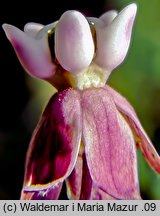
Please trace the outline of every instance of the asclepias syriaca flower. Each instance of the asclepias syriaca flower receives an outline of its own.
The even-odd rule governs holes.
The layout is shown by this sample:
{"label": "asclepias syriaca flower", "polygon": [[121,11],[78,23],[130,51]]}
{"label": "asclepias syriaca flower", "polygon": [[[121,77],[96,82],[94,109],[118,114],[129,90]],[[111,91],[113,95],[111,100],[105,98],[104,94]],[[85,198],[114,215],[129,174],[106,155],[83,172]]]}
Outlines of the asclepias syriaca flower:
{"label": "asclepias syriaca flower", "polygon": [[21,195],[21,199],[58,199],[60,195],[63,184],[66,184],[68,199],[141,199],[139,187],[139,183],[137,171],[137,165],[136,146],[140,149],[150,166],[158,173],[160,173],[160,158],[150,140],[142,127],[134,110],[126,99],[106,84],[108,78],[113,69],[122,63],[127,53],[130,44],[131,34],[137,8],[135,4],[130,4],[119,13],[114,10],[107,12],[98,18],[83,16],[80,12],[72,10],[65,12],[58,21],[45,26],[35,23],[29,23],[25,25],[24,32],[11,25],[5,24],[3,26],[4,30],[25,70],[34,77],[48,81],[57,88],[57,92],[51,98],[41,117],[32,137],[27,154],[24,183]]}

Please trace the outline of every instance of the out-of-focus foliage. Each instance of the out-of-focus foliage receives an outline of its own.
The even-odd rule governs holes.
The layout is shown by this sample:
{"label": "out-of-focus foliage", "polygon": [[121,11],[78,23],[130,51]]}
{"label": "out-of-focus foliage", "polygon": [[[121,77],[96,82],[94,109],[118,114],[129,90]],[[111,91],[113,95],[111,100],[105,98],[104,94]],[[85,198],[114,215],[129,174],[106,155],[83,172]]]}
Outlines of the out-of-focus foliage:
{"label": "out-of-focus foliage", "polygon": [[[160,0],[145,1],[147,0],[137,0],[133,2],[136,2],[138,6],[137,16],[134,27],[131,45],[128,56],[123,63],[112,75],[109,82],[111,86],[112,86],[125,96],[131,103],[134,107],[141,121],[143,126],[154,144],[160,155]],[[144,198],[149,199],[160,199],[160,177],[152,171],[144,160],[143,156],[138,151],[140,181],[141,185],[141,190],[144,195]],[[119,11],[128,4],[132,3],[132,1],[126,0],[117,0],[113,2]]]}

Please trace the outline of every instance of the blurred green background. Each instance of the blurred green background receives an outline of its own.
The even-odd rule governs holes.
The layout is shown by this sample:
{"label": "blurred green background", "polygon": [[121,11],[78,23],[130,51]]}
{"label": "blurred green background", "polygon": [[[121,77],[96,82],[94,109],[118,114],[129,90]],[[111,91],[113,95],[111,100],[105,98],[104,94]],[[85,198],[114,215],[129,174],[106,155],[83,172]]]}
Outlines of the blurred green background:
{"label": "blurred green background", "polygon": [[[49,84],[32,78],[25,74],[16,57],[12,48],[2,32],[1,44],[4,40],[6,45],[0,44],[4,47],[3,58],[4,63],[3,67],[7,75],[3,74],[3,79],[1,79],[2,95],[0,122],[0,170],[1,174],[0,191],[0,199],[19,199],[19,196],[23,181],[24,166],[25,156],[31,134],[45,105],[50,97],[56,91]],[[134,26],[131,44],[128,55],[123,63],[111,75],[108,83],[129,100],[135,109],[145,130],[151,139],[155,147],[160,155],[160,0],[154,0],[150,1],[144,0],[137,0],[138,10],[136,20]],[[134,1],[124,0],[89,1],[60,1],[59,5],[55,9],[53,8],[48,11],[43,8],[38,12],[32,11],[20,14],[16,18],[15,14],[8,16],[3,12],[2,22],[8,22],[20,28],[27,22],[31,21],[38,22],[45,24],[49,23],[59,18],[64,11],[70,9],[76,9],[89,16],[98,16],[110,9],[116,9],[119,11]],[[144,159],[140,152],[138,152],[138,163],[140,182],[140,186],[143,199],[160,199],[160,177],[152,171]],[[19,17],[23,17],[20,22]],[[10,63],[8,66],[8,59]]]}

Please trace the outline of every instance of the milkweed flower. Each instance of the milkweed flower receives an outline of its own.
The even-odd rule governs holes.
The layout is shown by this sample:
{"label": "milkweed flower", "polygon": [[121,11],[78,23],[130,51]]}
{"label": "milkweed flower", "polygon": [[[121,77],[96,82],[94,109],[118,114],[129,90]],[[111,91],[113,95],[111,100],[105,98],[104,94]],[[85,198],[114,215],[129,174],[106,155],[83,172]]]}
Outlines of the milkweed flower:
{"label": "milkweed flower", "polygon": [[24,32],[13,26],[6,24],[3,25],[4,30],[25,70],[33,76],[47,81],[57,88],[57,92],[51,98],[41,117],[32,137],[27,154],[25,176],[21,199],[58,199],[64,182],[66,183],[68,199],[141,199],[140,194],[137,170],[137,165],[136,146],[140,149],[148,163],[156,172],[160,173],[160,158],[150,140],[142,127],[134,110],[126,99],[106,84],[108,78],[113,69],[123,62],[128,50],[130,44],[131,34],[137,8],[135,4],[130,4],[119,13],[113,10],[103,14],[100,18],[90,17],[84,17],[79,11],[67,11],[61,16],[60,20],[45,26],[35,23],[29,23],[25,25]]}

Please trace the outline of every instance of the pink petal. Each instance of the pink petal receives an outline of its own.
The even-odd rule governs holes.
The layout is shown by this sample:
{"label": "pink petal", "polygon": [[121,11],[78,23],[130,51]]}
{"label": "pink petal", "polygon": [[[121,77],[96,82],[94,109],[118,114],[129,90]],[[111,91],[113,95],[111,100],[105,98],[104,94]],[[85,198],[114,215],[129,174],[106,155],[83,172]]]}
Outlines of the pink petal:
{"label": "pink petal", "polygon": [[89,171],[84,152],[79,152],[79,156],[78,156],[76,164],[70,176],[68,177],[66,181],[67,185],[67,191],[69,199],[75,200],[112,200],[116,198],[112,197],[103,191],[94,184],[89,173]]}
{"label": "pink petal", "polygon": [[90,172],[87,163],[85,155],[83,155],[83,172],[82,181],[80,197],[79,199],[82,200],[111,200],[116,199],[100,189],[97,185],[95,185],[90,175]]}
{"label": "pink petal", "polygon": [[141,125],[141,124],[133,108],[126,99],[110,87],[108,86],[107,85],[106,89],[108,93],[112,96],[113,100],[114,100],[118,110],[124,115],[131,127],[134,131],[138,139],[137,138],[137,143],[141,150],[144,155],[145,158],[149,164],[156,172],[160,173],[160,157],[156,151],[154,147],[146,133]]}
{"label": "pink petal", "polygon": [[91,200],[115,200],[117,199],[113,197],[103,191],[95,185],[93,183],[92,187]]}
{"label": "pink petal", "polygon": [[55,187],[48,189],[40,191],[30,192],[22,191],[21,196],[21,200],[57,200],[59,197],[62,187],[62,183],[60,181]]}
{"label": "pink petal", "polygon": [[28,192],[38,191],[48,189],[54,187],[56,188],[57,184],[64,181],[64,179],[68,177],[72,171],[76,162],[77,157],[81,138],[81,113],[79,97],[79,92],[69,89],[62,92],[58,93],[53,96],[48,104],[34,133],[30,144],[29,149],[27,156],[25,178],[23,191]]}
{"label": "pink petal", "polygon": [[84,143],[86,155],[87,162],[92,180],[99,188],[111,196],[117,199],[139,199],[139,188],[137,172],[137,162],[134,138],[130,129],[126,121],[118,111],[112,99],[106,90],[102,88],[97,89],[88,89],[84,91],[81,100],[83,112],[83,135],[82,139]]}

